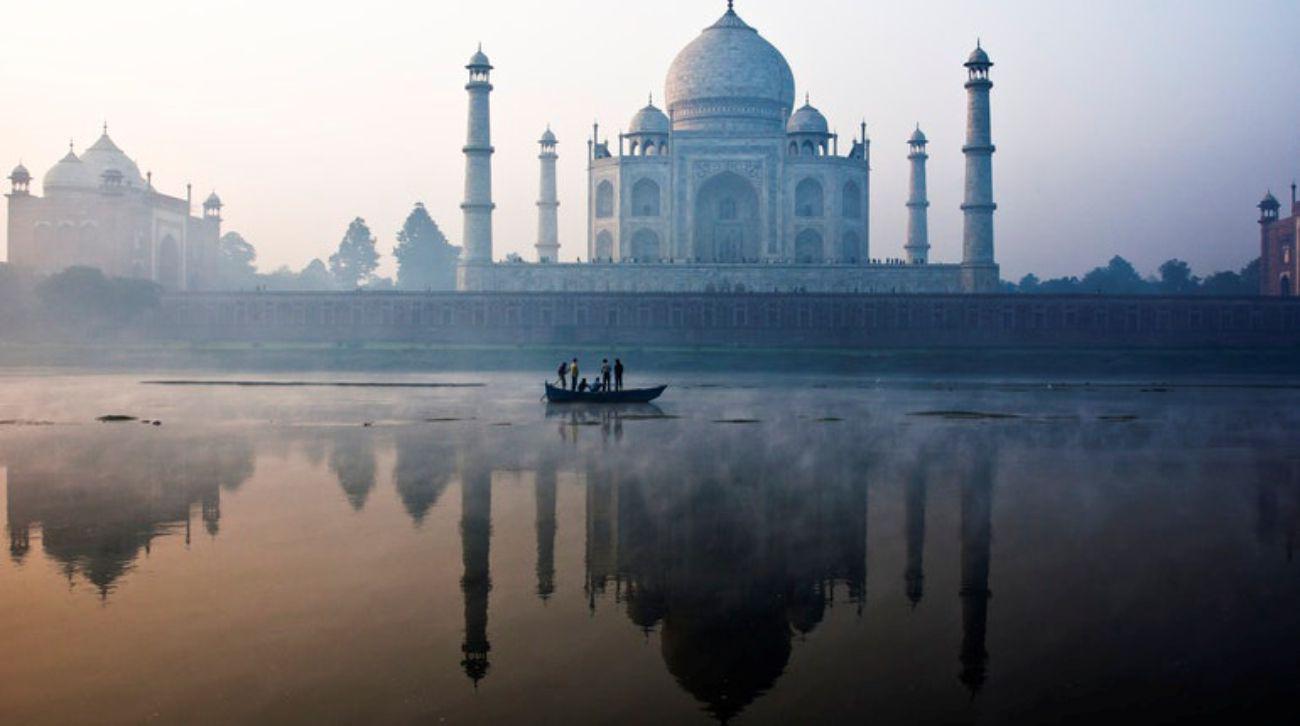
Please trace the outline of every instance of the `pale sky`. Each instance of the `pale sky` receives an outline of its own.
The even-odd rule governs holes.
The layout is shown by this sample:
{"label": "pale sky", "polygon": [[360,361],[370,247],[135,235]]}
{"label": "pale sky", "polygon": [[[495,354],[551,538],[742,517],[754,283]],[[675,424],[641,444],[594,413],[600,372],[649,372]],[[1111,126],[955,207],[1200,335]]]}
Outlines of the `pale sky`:
{"label": "pale sky", "polygon": [[[725,10],[724,0],[664,0],[636,3],[499,0],[469,2],[224,0],[202,3],[150,0],[25,0],[6,3],[0,40],[0,163],[6,171],[22,159],[38,179],[74,138],[78,152],[94,141],[105,118],[114,139],[166,193],[183,196],[186,181],[194,182],[196,202],[215,188],[226,202],[226,228],[243,233],[257,248],[262,270],[328,257],[355,215],[368,220],[386,257],[410,205],[422,200],[454,244],[460,239],[466,104],[464,65],[480,40],[494,63],[495,254],[535,258],[538,138],[549,122],[560,139],[561,257],[585,257],[585,141],[595,118],[613,137],[653,91],[657,102],[674,55]],[[800,99],[806,91],[847,141],[865,117],[873,143],[871,253],[878,258],[902,256],[907,185],[906,140],[918,120],[931,140],[930,184],[932,260],[960,259],[964,60],[980,36],[993,59],[997,249],[1004,276],[1080,274],[1119,252],[1147,273],[1170,256],[1188,260],[1198,272],[1242,266],[1258,252],[1255,206],[1268,188],[1287,203],[1293,176],[1300,175],[1300,95],[1293,90],[1300,63],[1300,3],[1295,0],[1089,0],[1011,0],[914,2],[851,0],[737,0],[737,12],[783,52],[794,71]]]}

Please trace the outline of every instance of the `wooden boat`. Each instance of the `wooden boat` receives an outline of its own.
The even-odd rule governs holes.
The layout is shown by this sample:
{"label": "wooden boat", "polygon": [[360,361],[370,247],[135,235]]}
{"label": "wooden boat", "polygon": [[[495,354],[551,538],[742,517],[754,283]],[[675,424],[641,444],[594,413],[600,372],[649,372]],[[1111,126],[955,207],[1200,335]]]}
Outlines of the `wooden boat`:
{"label": "wooden boat", "polygon": [[652,388],[603,391],[598,393],[570,391],[556,387],[548,383],[546,387],[546,400],[552,403],[588,403],[611,404],[647,403],[656,399],[666,390],[667,386],[661,386]]}

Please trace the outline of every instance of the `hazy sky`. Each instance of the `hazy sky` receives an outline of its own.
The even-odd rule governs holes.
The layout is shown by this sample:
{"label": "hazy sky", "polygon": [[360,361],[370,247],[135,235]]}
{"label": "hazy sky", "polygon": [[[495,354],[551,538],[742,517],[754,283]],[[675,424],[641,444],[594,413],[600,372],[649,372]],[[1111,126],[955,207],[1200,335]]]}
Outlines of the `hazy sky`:
{"label": "hazy sky", "polygon": [[[459,244],[466,106],[463,67],[480,39],[494,64],[496,257],[515,251],[532,260],[536,233],[537,139],[549,121],[560,139],[561,258],[585,257],[585,141],[595,118],[614,136],[653,91],[658,102],[674,55],[725,10],[724,0],[663,0],[638,4],[561,0],[304,2],[231,0],[197,3],[156,0],[7,2],[0,37],[0,162],[6,170],[22,159],[38,179],[75,138],[78,151],[94,141],[104,118],[116,140],[164,192],[180,196],[191,180],[198,200],[215,188],[226,202],[226,228],[242,232],[257,248],[263,270],[329,256],[353,216],[367,218],[386,257],[410,205],[423,200],[452,242]],[[931,139],[931,234],[936,262],[960,259],[964,59],[980,35],[993,58],[997,249],[1004,276],[1077,274],[1121,252],[1146,272],[1168,257],[1185,258],[1199,271],[1241,266],[1257,253],[1256,204],[1269,187],[1286,203],[1292,175],[1300,175],[1300,96],[1292,89],[1300,61],[1300,3],[1295,0],[1089,0],[1012,0],[919,2],[737,0],[737,12],[783,52],[794,71],[800,99],[807,91],[847,141],[864,117],[873,142],[872,255],[902,257],[907,179],[906,140],[918,120]]]}

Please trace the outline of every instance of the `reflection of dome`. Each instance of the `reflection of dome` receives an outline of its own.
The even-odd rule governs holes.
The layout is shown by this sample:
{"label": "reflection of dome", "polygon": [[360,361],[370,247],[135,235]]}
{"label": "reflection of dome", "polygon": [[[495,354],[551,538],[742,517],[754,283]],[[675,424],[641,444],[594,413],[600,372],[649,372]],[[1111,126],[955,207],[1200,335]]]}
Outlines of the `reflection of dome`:
{"label": "reflection of dome", "polygon": [[784,671],[791,653],[790,628],[780,612],[760,611],[719,613],[702,619],[669,615],[662,630],[662,654],[668,669],[683,688],[706,706],[706,710],[721,722],[728,722],[760,696],[772,688]]}
{"label": "reflection of dome", "polygon": [[43,186],[46,194],[53,190],[70,190],[93,189],[98,186],[98,182],[84,163],[69,149],[68,153],[46,173],[43,179]]}
{"label": "reflection of dome", "polygon": [[798,133],[829,134],[829,125],[823,114],[809,103],[807,103],[792,115],[787,125],[787,132],[793,134]]}
{"label": "reflection of dome", "polygon": [[794,101],[794,79],[790,67],[780,52],[729,9],[719,21],[705,30],[679,53],[671,66],[666,83],[667,107],[677,127],[690,130],[716,130],[739,127],[779,130],[792,109]]}
{"label": "reflection of dome", "polygon": [[119,149],[105,132],[96,142],[83,153],[82,158],[96,186],[100,183],[105,173],[114,170],[122,174],[122,185],[141,188],[145,187],[145,182],[136,164]]}
{"label": "reflection of dome", "polygon": [[670,122],[666,114],[651,103],[636,113],[629,126],[628,134],[668,134],[670,130]]}

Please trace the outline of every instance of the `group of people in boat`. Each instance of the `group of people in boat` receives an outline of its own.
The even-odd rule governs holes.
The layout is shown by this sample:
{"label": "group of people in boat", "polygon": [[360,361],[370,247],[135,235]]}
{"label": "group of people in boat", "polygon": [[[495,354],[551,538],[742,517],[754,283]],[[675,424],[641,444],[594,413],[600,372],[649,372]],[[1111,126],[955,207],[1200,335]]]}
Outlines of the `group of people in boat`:
{"label": "group of people in boat", "polygon": [[557,371],[559,388],[583,393],[588,392],[597,393],[623,390],[623,382],[625,369],[621,359],[615,358],[612,366],[607,358],[602,360],[599,372],[599,376],[594,384],[589,383],[587,378],[581,376],[578,358],[574,357],[571,361],[565,361],[561,363]]}

